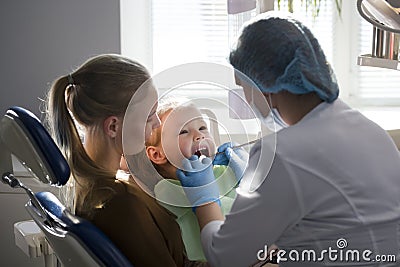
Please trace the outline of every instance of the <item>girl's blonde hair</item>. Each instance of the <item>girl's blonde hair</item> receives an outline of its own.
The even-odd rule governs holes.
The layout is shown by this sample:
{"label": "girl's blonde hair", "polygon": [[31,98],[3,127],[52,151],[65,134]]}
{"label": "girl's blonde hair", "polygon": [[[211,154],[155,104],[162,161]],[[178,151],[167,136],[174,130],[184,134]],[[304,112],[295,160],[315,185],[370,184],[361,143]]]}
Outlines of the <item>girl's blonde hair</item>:
{"label": "girl's blonde hair", "polygon": [[[168,115],[170,111],[172,111],[181,107],[184,105],[193,104],[188,98],[179,96],[170,96],[162,98],[159,101],[157,110],[157,114],[161,121],[163,121],[164,117]],[[151,137],[146,141],[145,145],[148,146],[159,146],[161,143],[161,136],[162,126],[155,129],[153,129]]]}
{"label": "girl's blonde hair", "polygon": [[94,181],[106,177],[115,177],[115,174],[99,166],[89,157],[84,148],[75,121],[82,127],[89,127],[93,129],[100,129],[104,119],[110,116],[123,117],[130,100],[135,92],[150,76],[146,68],[137,62],[116,54],[105,54],[92,57],[73,72],[54,81],[48,93],[47,102],[46,122],[50,132],[69,163],[72,175],[77,183],[86,188],[90,188]]}

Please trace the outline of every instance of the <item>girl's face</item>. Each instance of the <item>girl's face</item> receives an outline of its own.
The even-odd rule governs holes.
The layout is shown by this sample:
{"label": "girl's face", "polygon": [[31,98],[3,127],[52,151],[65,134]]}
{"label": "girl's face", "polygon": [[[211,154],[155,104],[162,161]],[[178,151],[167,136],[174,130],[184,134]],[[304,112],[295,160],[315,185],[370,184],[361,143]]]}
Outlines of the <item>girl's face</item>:
{"label": "girl's face", "polygon": [[209,157],[214,155],[216,149],[214,140],[209,132],[207,124],[203,118],[199,109],[190,103],[189,105],[178,108],[172,111],[166,116],[161,129],[161,140],[162,148],[169,162],[176,167],[181,166],[182,159],[191,157],[193,155],[198,155],[199,157],[202,155]]}

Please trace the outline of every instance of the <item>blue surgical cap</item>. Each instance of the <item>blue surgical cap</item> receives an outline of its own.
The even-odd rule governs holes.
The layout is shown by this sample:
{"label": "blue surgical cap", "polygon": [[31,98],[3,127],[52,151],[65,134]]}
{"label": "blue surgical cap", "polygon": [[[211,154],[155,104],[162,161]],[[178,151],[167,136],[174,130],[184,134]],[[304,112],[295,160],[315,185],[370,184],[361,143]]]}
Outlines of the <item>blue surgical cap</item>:
{"label": "blue surgical cap", "polygon": [[324,101],[331,103],[338,97],[339,90],[335,76],[317,40],[313,35],[310,30],[301,23],[290,16],[277,12],[272,11],[261,14],[245,25],[238,40],[237,47],[230,54],[230,61],[234,68],[249,77],[258,87],[262,92],[275,93],[285,90],[295,94],[305,94],[314,92]]}

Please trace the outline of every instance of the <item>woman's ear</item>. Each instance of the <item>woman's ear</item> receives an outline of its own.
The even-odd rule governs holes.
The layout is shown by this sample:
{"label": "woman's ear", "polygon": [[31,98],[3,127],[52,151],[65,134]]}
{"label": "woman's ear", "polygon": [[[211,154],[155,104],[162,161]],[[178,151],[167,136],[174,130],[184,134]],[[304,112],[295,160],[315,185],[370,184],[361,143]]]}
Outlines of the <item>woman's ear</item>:
{"label": "woman's ear", "polygon": [[161,165],[167,163],[167,159],[164,153],[161,148],[154,146],[147,146],[146,149],[146,153],[148,157],[153,163],[157,165]]}
{"label": "woman's ear", "polygon": [[121,124],[121,120],[116,116],[110,116],[106,118],[103,123],[103,129],[106,135],[107,135],[112,138],[116,138],[118,136],[118,132],[120,131]]}

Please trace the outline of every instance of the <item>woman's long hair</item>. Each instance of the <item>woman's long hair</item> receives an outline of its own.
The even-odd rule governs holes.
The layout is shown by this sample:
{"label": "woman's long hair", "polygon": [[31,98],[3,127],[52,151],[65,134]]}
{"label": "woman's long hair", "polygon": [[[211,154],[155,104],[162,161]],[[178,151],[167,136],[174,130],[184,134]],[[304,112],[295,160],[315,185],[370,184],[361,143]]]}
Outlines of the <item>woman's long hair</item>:
{"label": "woman's long hair", "polygon": [[[145,67],[134,61],[118,55],[106,54],[91,58],[70,74],[58,78],[52,85],[48,93],[46,118],[48,129],[69,163],[72,177],[71,182],[75,182],[89,191],[96,179],[115,177],[115,173],[96,164],[85,151],[78,127],[90,128],[101,134],[103,120],[110,116],[123,116],[131,98],[135,92],[150,76]],[[73,192],[66,187],[65,196],[66,205],[72,208]]]}

